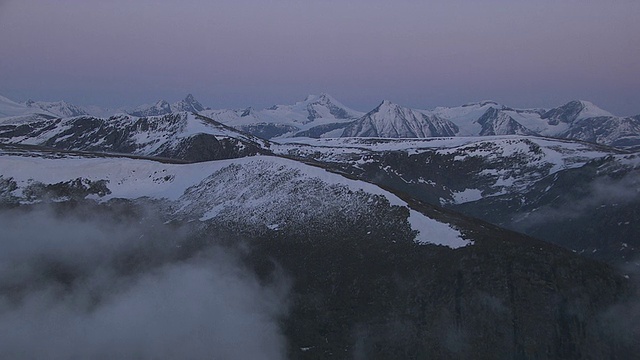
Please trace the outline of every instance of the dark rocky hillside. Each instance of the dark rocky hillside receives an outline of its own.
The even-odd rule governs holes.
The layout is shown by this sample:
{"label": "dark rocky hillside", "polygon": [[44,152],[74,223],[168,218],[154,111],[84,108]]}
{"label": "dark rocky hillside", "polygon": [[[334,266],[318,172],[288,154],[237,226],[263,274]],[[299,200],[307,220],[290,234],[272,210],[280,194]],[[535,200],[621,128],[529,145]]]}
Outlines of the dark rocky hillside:
{"label": "dark rocky hillside", "polygon": [[[167,217],[162,205],[141,201],[114,200],[100,205],[92,201],[73,200],[53,204],[57,216],[130,224],[153,220],[153,231],[145,230],[146,235],[171,233],[180,228],[183,240],[156,240],[154,246],[132,247],[113,258],[109,268],[120,274],[146,273],[167,264],[185,262],[220,246],[238,254],[266,287],[283,278],[289,279],[288,310],[279,320],[286,339],[288,357],[295,359],[396,359],[419,358],[464,359],[572,359],[631,358],[638,349],[632,340],[619,333],[634,330],[622,328],[615,307],[624,305],[631,294],[630,283],[604,264],[582,258],[565,250],[477,221],[415,202],[413,206],[441,218],[446,218],[463,228],[466,236],[475,239],[474,245],[454,250],[442,246],[416,245],[406,233],[385,227],[384,223],[341,224],[301,237],[294,232],[273,231],[259,235],[229,229],[220,224],[171,223],[161,224]],[[94,269],[75,267],[61,259],[54,267],[42,267],[41,281],[64,284],[70,295],[82,288],[83,281]],[[18,299],[28,284],[0,285],[0,297]],[[33,206],[15,208],[11,211],[34,210]],[[103,295],[94,293],[98,309]]]}

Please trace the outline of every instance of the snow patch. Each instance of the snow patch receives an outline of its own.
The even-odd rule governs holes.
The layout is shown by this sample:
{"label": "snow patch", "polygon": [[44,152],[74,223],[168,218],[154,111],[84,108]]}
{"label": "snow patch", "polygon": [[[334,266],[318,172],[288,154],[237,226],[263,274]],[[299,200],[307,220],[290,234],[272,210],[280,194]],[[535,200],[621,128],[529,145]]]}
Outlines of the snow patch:
{"label": "snow patch", "polygon": [[471,245],[473,245],[473,242],[468,240],[463,239],[462,234],[457,230],[453,228],[448,224],[439,222],[433,219],[429,218],[414,210],[410,210],[409,222],[410,222],[412,229],[419,231],[415,239],[415,242],[422,245],[427,244],[443,245],[454,249]]}
{"label": "snow patch", "polygon": [[460,192],[453,192],[452,195],[455,203],[458,204],[479,200],[483,198],[482,193],[482,191],[478,189],[465,189],[464,191]]}

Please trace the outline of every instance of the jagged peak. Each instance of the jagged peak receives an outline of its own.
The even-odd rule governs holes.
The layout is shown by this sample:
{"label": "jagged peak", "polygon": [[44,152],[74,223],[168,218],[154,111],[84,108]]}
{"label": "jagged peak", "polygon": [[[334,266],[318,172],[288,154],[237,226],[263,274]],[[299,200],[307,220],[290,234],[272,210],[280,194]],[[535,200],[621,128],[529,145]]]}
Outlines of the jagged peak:
{"label": "jagged peak", "polygon": [[311,94],[306,97],[304,101],[306,103],[317,103],[325,105],[330,104],[340,104],[337,100],[327,93],[323,92],[318,95]]}
{"label": "jagged peak", "polygon": [[388,108],[397,108],[401,107],[401,106],[389,100],[384,99],[386,100],[383,100],[377,108],[377,109]]}

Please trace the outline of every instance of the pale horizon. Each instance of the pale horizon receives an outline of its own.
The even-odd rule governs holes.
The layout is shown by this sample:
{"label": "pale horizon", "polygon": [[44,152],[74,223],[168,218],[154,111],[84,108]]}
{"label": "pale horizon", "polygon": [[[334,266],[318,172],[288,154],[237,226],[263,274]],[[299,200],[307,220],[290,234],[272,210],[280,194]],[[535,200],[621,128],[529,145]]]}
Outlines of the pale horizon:
{"label": "pale horizon", "polygon": [[421,109],[465,104],[490,99],[513,108],[553,108],[572,100],[587,100],[618,116],[640,115],[640,22],[640,1],[541,1],[535,2],[491,0],[480,3],[471,1],[422,1],[402,0],[391,3],[380,1],[259,1],[255,0],[189,1],[123,1],[97,2],[74,0],[47,1],[37,0],[0,0],[0,42],[4,55],[0,60],[0,94],[14,100],[65,101],[82,106],[133,107],[163,99],[173,103],[191,93],[204,105],[215,109],[252,107],[260,109],[276,104],[293,104],[311,94],[326,92],[354,110],[368,111],[386,99],[404,106]]}

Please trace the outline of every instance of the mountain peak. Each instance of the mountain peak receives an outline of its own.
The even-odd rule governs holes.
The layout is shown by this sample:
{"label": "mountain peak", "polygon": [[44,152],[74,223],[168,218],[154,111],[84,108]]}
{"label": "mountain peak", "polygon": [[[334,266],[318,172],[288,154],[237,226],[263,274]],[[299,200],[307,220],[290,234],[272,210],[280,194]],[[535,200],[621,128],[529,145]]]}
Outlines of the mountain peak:
{"label": "mountain peak", "polygon": [[306,103],[316,103],[325,105],[329,104],[333,104],[340,103],[334,99],[332,96],[327,93],[323,92],[318,95],[314,95],[312,94],[307,96],[304,101]]}
{"label": "mountain peak", "polygon": [[578,120],[594,117],[607,116],[613,116],[612,114],[598,107],[589,101],[581,100],[573,100],[561,106],[550,110],[541,115],[541,119],[548,119],[548,123],[551,125],[556,125],[561,122],[566,123],[571,123]]}
{"label": "mountain peak", "polygon": [[173,112],[178,111],[195,112],[199,112],[205,109],[203,105],[196,100],[192,94],[188,94],[184,99],[176,103],[171,106]]}
{"label": "mountain peak", "polygon": [[394,103],[389,100],[383,100],[379,106],[378,107],[378,108],[389,107],[398,107],[400,106]]}

